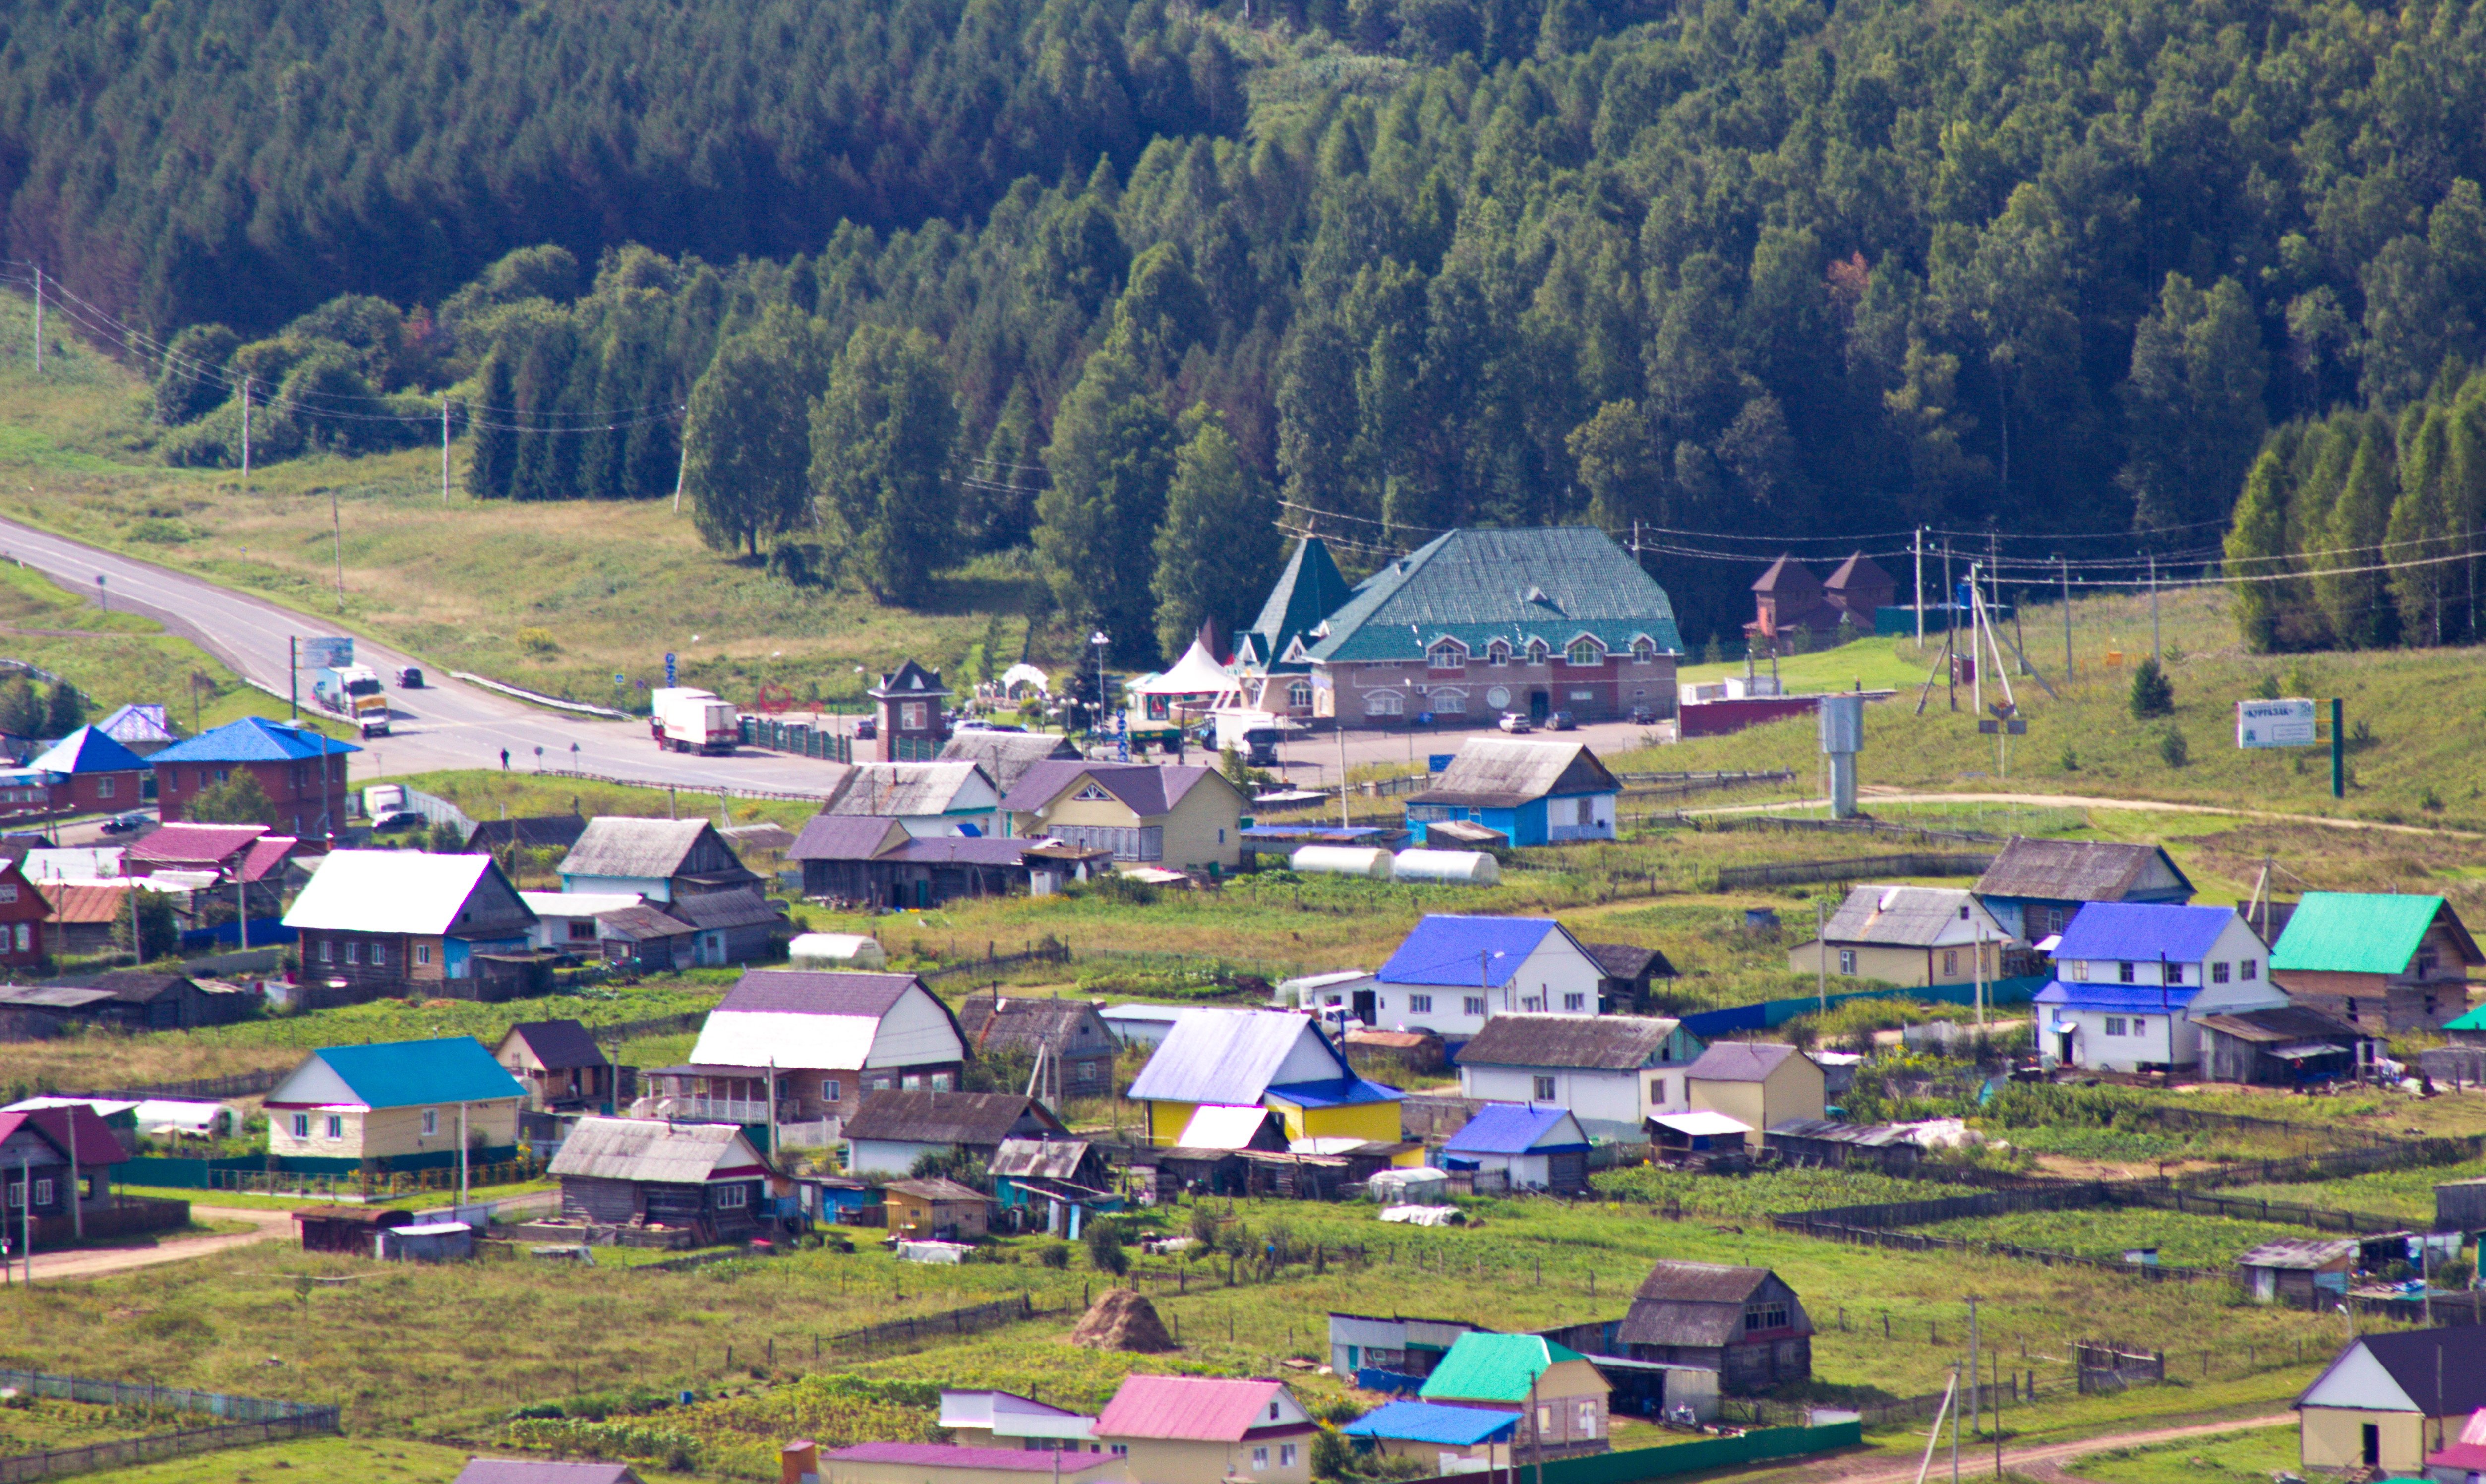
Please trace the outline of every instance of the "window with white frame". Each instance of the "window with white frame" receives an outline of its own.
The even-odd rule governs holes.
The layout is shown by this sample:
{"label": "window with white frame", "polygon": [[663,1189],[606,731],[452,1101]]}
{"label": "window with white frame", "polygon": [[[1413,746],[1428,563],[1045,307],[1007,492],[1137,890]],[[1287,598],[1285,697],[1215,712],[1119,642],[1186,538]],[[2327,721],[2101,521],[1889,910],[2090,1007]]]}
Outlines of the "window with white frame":
{"label": "window with white frame", "polygon": [[1488,644],[1486,654],[1486,662],[1489,667],[1498,668],[1506,667],[1510,661],[1512,650],[1510,645],[1504,641],[1497,639]]}
{"label": "window with white frame", "polygon": [[1365,697],[1365,708],[1368,717],[1398,716],[1403,714],[1404,708],[1402,697],[1395,691],[1382,689],[1367,692]]}
{"label": "window with white frame", "polygon": [[1463,714],[1466,709],[1467,697],[1465,692],[1456,688],[1443,687],[1432,690],[1428,700],[1428,708],[1436,714]]}
{"label": "window with white frame", "polygon": [[1594,1439],[1597,1435],[1597,1409],[1593,1399],[1577,1400],[1575,1416],[1576,1428],[1575,1436],[1585,1439]]}
{"label": "window with white frame", "polygon": [[35,1203],[39,1208],[53,1204],[55,1185],[53,1178],[39,1178],[35,1183]]}
{"label": "window with white frame", "polygon": [[1425,994],[1410,994],[1408,1001],[1408,1012],[1414,1014],[1429,1014],[1432,1010],[1432,996]]}
{"label": "window with white frame", "polygon": [[820,1086],[820,1100],[827,1103],[834,1103],[842,1101],[842,1081],[837,1079],[822,1080]]}
{"label": "window with white frame", "polygon": [[342,1114],[333,1113],[326,1116],[326,1137],[331,1140],[340,1140],[344,1137],[344,1119]]}
{"label": "window with white frame", "polygon": [[1566,1011],[1576,1012],[1585,1009],[1586,997],[1584,993],[1566,993],[1563,998],[1563,1006]]}
{"label": "window with white frame", "polygon": [[1467,657],[1466,646],[1455,639],[1445,638],[1436,642],[1427,651],[1428,668],[1441,671],[1463,670]]}
{"label": "window with white frame", "polygon": [[1532,1099],[1538,1102],[1552,1102],[1557,1096],[1556,1079],[1551,1076],[1534,1076],[1532,1080]]}
{"label": "window with white frame", "polygon": [[1574,667],[1592,667],[1602,664],[1607,656],[1604,646],[1592,637],[1584,636],[1572,642],[1566,651],[1565,664]]}
{"label": "window with white frame", "polygon": [[1531,639],[1527,646],[1527,663],[1532,666],[1542,666],[1546,664],[1550,650],[1546,643],[1540,639]]}
{"label": "window with white frame", "polygon": [[2076,960],[2069,963],[2069,977],[2074,981],[2086,981],[2089,976],[2089,962]]}
{"label": "window with white frame", "polygon": [[2103,1034],[2110,1037],[2121,1037],[2125,1035],[2127,1023],[2125,1017],[2110,1016],[2104,1019]]}
{"label": "window with white frame", "polygon": [[384,945],[375,943],[371,947],[371,961],[373,966],[384,966],[386,962],[386,950]]}
{"label": "window with white frame", "polygon": [[439,1131],[439,1111],[435,1109],[424,1109],[422,1116],[422,1129],[424,1137],[436,1137]]}
{"label": "window with white frame", "polygon": [[358,963],[360,946],[357,942],[348,941],[345,945],[345,962],[350,966]]}
{"label": "window with white frame", "polygon": [[1290,683],[1286,692],[1287,702],[1290,708],[1299,710],[1308,709],[1312,705],[1313,692],[1309,681],[1297,680]]}
{"label": "window with white frame", "polygon": [[1943,956],[1943,973],[1947,976],[1954,976],[1958,973],[1959,954],[1957,949],[1945,949]]}
{"label": "window with white frame", "polygon": [[1654,658],[1655,650],[1654,642],[1644,635],[1635,639],[1632,646],[1632,655],[1636,662],[1646,663]]}
{"label": "window with white frame", "polygon": [[748,1205],[750,1194],[748,1186],[740,1184],[718,1186],[715,1191],[717,1208],[723,1210],[742,1209]]}
{"label": "window with white frame", "polygon": [[1847,976],[1853,976],[1857,972],[1857,952],[1852,949],[1840,949],[1837,954],[1838,962],[1838,973]]}
{"label": "window with white frame", "polygon": [[2135,1018],[2132,1022],[2131,1034],[2136,1037],[2144,1036],[2147,1032],[2147,1022],[2145,1018]]}

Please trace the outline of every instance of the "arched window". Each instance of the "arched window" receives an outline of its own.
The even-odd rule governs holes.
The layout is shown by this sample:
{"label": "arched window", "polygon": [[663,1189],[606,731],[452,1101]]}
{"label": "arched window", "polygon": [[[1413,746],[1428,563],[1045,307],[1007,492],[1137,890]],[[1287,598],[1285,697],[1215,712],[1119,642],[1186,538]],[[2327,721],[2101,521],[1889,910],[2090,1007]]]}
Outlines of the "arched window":
{"label": "arched window", "polygon": [[1655,651],[1653,641],[1645,636],[1640,636],[1634,639],[1632,646],[1632,654],[1635,661],[1644,663],[1653,659]]}
{"label": "arched window", "polygon": [[1434,644],[1428,651],[1428,665],[1430,669],[1440,671],[1456,671],[1464,668],[1467,656],[1466,646],[1455,639],[1444,638]]}
{"label": "arched window", "polygon": [[1365,694],[1365,708],[1368,717],[1395,717],[1403,714],[1403,701],[1400,693],[1391,690],[1375,690]]}
{"label": "arched window", "polygon": [[1584,636],[1572,642],[1566,652],[1566,664],[1575,667],[1593,667],[1603,663],[1606,651],[1602,644],[1592,637]]}
{"label": "arched window", "polygon": [[1511,646],[1507,642],[1497,639],[1488,644],[1487,654],[1487,666],[1498,668],[1506,666],[1509,662],[1512,651]]}
{"label": "arched window", "polygon": [[1299,679],[1290,683],[1286,692],[1287,704],[1294,710],[1309,710],[1312,703],[1313,689],[1308,680]]}
{"label": "arched window", "polygon": [[1466,709],[1466,692],[1454,687],[1437,687],[1430,692],[1427,702],[1427,708],[1437,714],[1463,714]]}
{"label": "arched window", "polygon": [[1548,646],[1540,639],[1533,639],[1528,642],[1527,650],[1527,663],[1532,666],[1544,666],[1547,662],[1549,651]]}

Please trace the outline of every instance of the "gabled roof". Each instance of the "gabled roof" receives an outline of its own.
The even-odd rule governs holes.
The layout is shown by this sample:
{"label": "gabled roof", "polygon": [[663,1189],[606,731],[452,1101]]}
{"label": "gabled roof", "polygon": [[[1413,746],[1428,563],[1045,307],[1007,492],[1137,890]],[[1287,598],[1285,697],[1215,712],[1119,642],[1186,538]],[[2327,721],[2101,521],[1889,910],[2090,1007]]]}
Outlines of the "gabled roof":
{"label": "gabled roof", "polygon": [[1450,987],[1499,987],[1506,983],[1524,960],[1552,934],[1568,932],[1554,919],[1431,914],[1422,919],[1374,976],[1378,982]]}
{"label": "gabled roof", "polygon": [[1800,595],[1809,597],[1818,592],[1822,585],[1809,571],[1790,555],[1782,555],[1771,563],[1752,586],[1753,592],[1785,597]]}
{"label": "gabled roof", "polygon": [[2214,1030],[2254,1044],[2281,1045],[2312,1041],[2363,1039],[2367,1033],[2306,1005],[2294,1003],[2259,1009],[2212,1014],[2201,1017],[2197,1023],[2203,1030]]}
{"label": "gabled roof", "polygon": [[890,1182],[884,1189],[890,1193],[906,1195],[930,1202],[962,1202],[984,1201],[990,1198],[976,1189],[944,1177],[925,1177]]}
{"label": "gabled roof", "polygon": [[1577,1068],[1628,1071],[1644,1067],[1659,1057],[1680,1025],[1678,1020],[1653,1017],[1563,1015],[1533,1012],[1496,1014],[1458,1051],[1459,1064]]}
{"label": "gabled roof", "polygon": [[1065,734],[974,730],[955,733],[945,743],[938,756],[946,760],[966,760],[978,763],[1005,796],[1015,786],[1027,769],[1037,762],[1054,759],[1076,760],[1081,755]]}
{"label": "gabled roof", "polygon": [[[1282,1117],[1275,1112],[1257,1103],[1246,1106],[1203,1104],[1195,1107],[1175,1140],[1174,1147],[1203,1150],[1234,1150],[1248,1148],[1284,1149],[1286,1144]],[[1270,1129],[1271,1120],[1279,1120],[1274,1131]]]}
{"label": "gabled roof", "polygon": [[1326,621],[1329,632],[1308,651],[1312,662],[1416,660],[1442,637],[1456,639],[1477,654],[1496,636],[1519,645],[1537,638],[1557,651],[1583,633],[1598,639],[1610,652],[1628,651],[1635,639],[1646,637],[1660,651],[1681,653],[1684,646],[1666,591],[1601,531],[1588,527],[1455,529],[1372,573]]}
{"label": "gabled roof", "polygon": [[786,918],[783,910],[748,886],[725,892],[712,892],[678,897],[666,905],[668,914],[699,929],[712,930],[778,923]]}
{"label": "gabled roof", "polygon": [[1235,688],[1233,674],[1210,651],[1204,636],[1195,636],[1190,646],[1174,664],[1163,672],[1135,680],[1124,689],[1130,693],[1140,695],[1219,695]]}
{"label": "gabled roof", "polygon": [[589,1116],[578,1119],[548,1168],[550,1175],[696,1185],[729,1172],[739,1174],[766,1168],[759,1152],[736,1124],[674,1123],[656,1119]]}
{"label": "gabled roof", "polygon": [[880,1044],[884,1018],[912,994],[940,1020],[919,1019],[903,1036],[885,1050],[910,1065],[962,1058],[963,1042],[950,1008],[911,975],[775,970],[748,971],[704,1021],[689,1060],[703,1066],[760,1068],[773,1063],[781,1068],[861,1071]]}
{"label": "gabled roof", "polygon": [[901,696],[914,699],[947,696],[953,693],[942,686],[940,673],[927,670],[910,658],[903,661],[897,671],[881,674],[879,683],[867,692],[876,700]]}
{"label": "gabled roof", "polygon": [[95,726],[107,735],[124,744],[138,743],[148,744],[168,743],[179,740],[169,727],[166,706],[160,703],[129,703],[117,708]]}
{"label": "gabled roof", "polygon": [[185,989],[198,989],[196,981],[181,974],[124,969],[64,976],[63,982],[78,987],[109,991],[118,1002],[144,1005]]}
{"label": "gabled roof", "polygon": [[1713,1044],[1687,1068],[1687,1078],[1699,1082],[1756,1083],[1765,1081],[1789,1059],[1803,1057],[1796,1047],[1784,1043],[1729,1041]]}
{"label": "gabled roof", "polygon": [[1471,1332],[1459,1336],[1420,1388],[1421,1397],[1525,1403],[1538,1378],[1555,1363],[1585,1359],[1577,1351],[1538,1335]]}
{"label": "gabled roof", "polygon": [[0,1113],[0,1142],[4,1142],[23,1128],[29,1128],[66,1157],[74,1149],[76,1158],[81,1165],[96,1166],[121,1163],[130,1157],[105,1120],[87,1103],[60,1106],[14,1109]]}
{"label": "gabled roof", "polygon": [[721,1012],[765,1012],[829,1016],[881,1016],[895,1006],[909,987],[921,983],[914,975],[785,970],[753,970],[745,973],[715,1008]]}
{"label": "gabled roof", "polygon": [[788,860],[856,861],[876,859],[907,838],[903,826],[894,817],[861,814],[835,814],[822,812],[805,821],[792,846],[786,853]]}
{"label": "gabled roof", "polygon": [[28,767],[66,774],[90,774],[147,770],[152,764],[93,725],[77,728],[29,762]]}
{"label": "gabled roof", "polygon": [[357,1105],[372,1109],[496,1101],[523,1097],[524,1089],[471,1035],[436,1039],[324,1048],[314,1052],[266,1096],[269,1106]]}
{"label": "gabled roof", "polygon": [[1978,896],[2083,902],[2120,901],[2155,861],[2191,895],[2194,886],[2161,845],[2033,838],[2015,837],[2007,842],[1974,887]]}
{"label": "gabled roof", "polygon": [[[1721,1346],[1736,1342],[1744,1334],[1743,1308],[1773,1277],[1768,1269],[1678,1261],[1660,1261],[1641,1284],[1616,1334],[1625,1344]],[[1812,1326],[1798,1304],[1790,1304],[1790,1329],[1799,1333],[1812,1333]]]}
{"label": "gabled roof", "polygon": [[2010,942],[2010,934],[1964,889],[1869,884],[1855,887],[1829,919],[1820,936],[1827,943],[1916,948],[1971,943],[1981,932],[1985,943]]}
{"label": "gabled roof", "polygon": [[2239,920],[2233,907],[2109,902],[2091,902],[2080,908],[2061,934],[2054,951],[2055,960],[2115,960],[2142,962],[2164,959],[2171,964],[2203,962],[2226,928]]}
{"label": "gabled roof", "polygon": [[640,904],[646,899],[636,893],[564,893],[521,891],[518,896],[539,920],[588,918]]}
{"label": "gabled roof", "polygon": [[599,914],[594,919],[600,936],[620,941],[641,942],[687,936],[696,931],[691,924],[681,921],[653,906],[639,904]]}
{"label": "gabled roof", "polygon": [[1465,739],[1449,766],[1425,792],[1409,801],[1410,808],[1435,803],[1488,809],[1507,809],[1549,797],[1618,793],[1621,785],[1585,743],[1526,740],[1514,737],[1481,736]]}
{"label": "gabled roof", "polygon": [[2388,1410],[2416,1410],[2428,1416],[2459,1416],[2486,1406],[2486,1327],[2469,1326],[2362,1334],[2344,1349],[2296,1401],[2295,1406],[2318,1405]]}
{"label": "gabled roof", "polygon": [[513,1024],[503,1039],[505,1043],[512,1038],[524,1045],[546,1069],[555,1070],[607,1066],[611,1064],[587,1029],[577,1020],[560,1019]]}
{"label": "gabled roof", "polygon": [[239,874],[244,882],[258,882],[280,870],[291,858],[301,842],[297,838],[274,835],[263,835],[251,842],[243,855]]}
{"label": "gabled roof", "polygon": [[2463,923],[2442,896],[2373,893],[2306,893],[2273,948],[2270,968],[2279,971],[2398,974],[2407,970],[2424,935],[2440,916],[2445,921],[2466,965],[2486,963]]}
{"label": "gabled roof", "polygon": [[587,820],[575,814],[560,814],[478,821],[461,843],[466,850],[492,850],[513,845],[535,848],[571,848],[586,829]]}
{"label": "gabled roof", "polygon": [[1091,782],[1144,819],[1167,813],[1195,788],[1212,782],[1233,792],[1233,786],[1216,768],[1199,765],[1119,763],[1050,759],[1031,764],[1002,805],[1011,811],[1030,811],[1047,806],[1084,781]]}
{"label": "gabled roof", "polygon": [[980,789],[992,790],[991,781],[974,760],[955,759],[935,761],[868,762],[853,765],[823,811],[827,813],[888,817],[930,815],[981,805]]}
{"label": "gabled roof", "polygon": [[1491,1440],[1507,1441],[1514,1433],[1519,1414],[1480,1408],[1447,1405],[1398,1399],[1340,1427],[1344,1436],[1383,1439],[1446,1446],[1471,1446]]}
{"label": "gabled roof", "polygon": [[128,910],[126,892],[135,888],[86,882],[59,881],[38,881],[34,886],[51,909],[51,921],[60,923],[116,923]]}
{"label": "gabled roof", "polygon": [[868,1092],[856,1113],[843,1123],[848,1140],[966,1146],[997,1146],[1031,1123],[1044,1132],[1063,1133],[1065,1127],[1040,1101],[1021,1094],[899,1090]]}
{"label": "gabled roof", "polygon": [[992,1175],[1066,1180],[1077,1178],[1092,1148],[1089,1140],[1014,1138],[1000,1140],[986,1166]]}
{"label": "gabled roof", "polygon": [[1298,542],[1250,631],[1259,663],[1272,668],[1303,668],[1285,665],[1284,657],[1292,643],[1300,638],[1307,642],[1322,620],[1344,606],[1353,594],[1320,536],[1307,536]]}
{"label": "gabled roof", "polygon": [[1637,945],[1614,943],[1585,943],[1581,946],[1608,977],[1634,979],[1645,975],[1658,977],[1674,977],[1676,970],[1661,950]]}
{"label": "gabled roof", "polygon": [[159,767],[169,763],[215,763],[297,761],[363,751],[356,745],[329,738],[308,728],[298,728],[253,716],[240,719],[157,752],[147,759],[148,765]]}
{"label": "gabled roof", "polygon": [[[499,878],[499,867],[490,856],[387,850],[342,850],[330,852],[282,921],[288,927],[433,936],[455,935],[463,922],[466,905],[488,877]],[[510,889],[510,904],[530,922],[535,917]]]}
{"label": "gabled roof", "polygon": [[2355,1239],[2290,1238],[2266,1243],[2245,1252],[2235,1259],[2235,1267],[2300,1271],[2318,1271],[2343,1259],[2355,1257],[2361,1247]]}
{"label": "gabled roof", "polygon": [[1771,1276],[1770,1269],[1675,1260],[1657,1261],[1635,1291],[1635,1298],[1699,1303],[1744,1304]]}
{"label": "gabled roof", "polygon": [[1128,1095],[1134,1099],[1197,1104],[1242,1105],[1259,1102],[1292,1058],[1299,1064],[1332,1069],[1339,1079],[1354,1078],[1344,1058],[1308,1017],[1284,1011],[1198,1008],[1181,1013],[1141,1071]]}
{"label": "gabled roof", "polygon": [[161,865],[216,867],[248,849],[255,840],[271,833],[267,826],[256,824],[217,824],[178,822],[166,824],[123,848],[125,866]]}
{"label": "gabled roof", "polygon": [[1003,996],[996,993],[968,996],[957,1009],[961,1028],[978,1056],[1008,1050],[1033,1051],[1040,1045],[1055,1052],[1089,1051],[1110,1054],[1117,1049],[1110,1030],[1097,1014],[1097,1005],[1089,1000]]}
{"label": "gabled roof", "polygon": [[1845,593],[1878,588],[1896,590],[1895,579],[1869,557],[1858,551],[1841,563],[1820,586],[1827,591]]}
{"label": "gabled roof", "polygon": [[1568,1110],[1561,1105],[1488,1103],[1444,1143],[1448,1153],[1515,1155],[1556,1148],[1587,1148],[1588,1140]]}
{"label": "gabled roof", "polygon": [[[628,816],[598,816],[591,820],[559,868],[559,874],[616,877],[659,878],[678,875],[703,836],[714,836],[714,826],[704,818],[662,819]],[[716,836],[715,847],[731,856],[731,847]]]}
{"label": "gabled roof", "polygon": [[[1098,1438],[1232,1443],[1259,1428],[1308,1420],[1280,1381],[1130,1374],[1099,1415],[1092,1433]],[[1268,1415],[1273,1403],[1281,1414],[1274,1422]]]}

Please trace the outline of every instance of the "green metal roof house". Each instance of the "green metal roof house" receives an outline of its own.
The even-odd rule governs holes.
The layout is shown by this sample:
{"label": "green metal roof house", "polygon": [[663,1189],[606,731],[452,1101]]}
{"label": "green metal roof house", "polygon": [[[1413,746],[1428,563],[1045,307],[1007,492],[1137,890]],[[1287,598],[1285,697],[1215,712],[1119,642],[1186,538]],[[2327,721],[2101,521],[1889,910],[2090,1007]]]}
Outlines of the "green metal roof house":
{"label": "green metal roof house", "polygon": [[2486,962],[2485,955],[2450,905],[2442,896],[2388,893],[2307,893],[2296,906],[2273,948],[2270,965],[2273,979],[2296,1001],[2365,1031],[2395,1032],[2441,1030],[2468,1010],[2467,969]]}
{"label": "green metal roof house", "polygon": [[337,1169],[381,1158],[400,1169],[454,1164],[462,1135],[474,1159],[508,1159],[515,1143],[516,1113],[526,1090],[477,1039],[460,1036],[429,1040],[322,1048],[314,1052],[266,1096],[271,1155],[290,1168]]}
{"label": "green metal roof house", "polygon": [[1423,1401],[1518,1413],[1520,1420],[1513,1445],[1522,1449],[1541,1447],[1554,1456],[1605,1451],[1610,1447],[1607,1412],[1610,1387],[1594,1366],[1576,1350],[1535,1334],[1473,1332],[1459,1336],[1425,1381],[1419,1393]]}
{"label": "green metal roof house", "polygon": [[1565,710],[1581,721],[1619,719],[1642,707],[1657,718],[1673,715],[1675,661],[1684,648],[1667,592],[1601,531],[1586,527],[1454,530],[1383,565],[1308,628],[1305,616],[1325,601],[1334,566],[1309,540],[1298,550],[1244,646],[1242,663],[1266,674],[1258,704],[1279,716],[1337,717],[1353,727],[1394,726],[1426,715],[1453,724],[1488,721],[1507,710],[1542,717]]}

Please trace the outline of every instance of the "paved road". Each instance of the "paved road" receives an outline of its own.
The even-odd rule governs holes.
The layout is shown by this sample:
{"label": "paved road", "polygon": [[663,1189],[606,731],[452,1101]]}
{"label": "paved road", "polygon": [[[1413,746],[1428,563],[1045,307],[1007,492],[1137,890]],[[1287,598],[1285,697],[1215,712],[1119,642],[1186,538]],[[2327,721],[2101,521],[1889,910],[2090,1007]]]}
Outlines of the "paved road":
{"label": "paved road", "polygon": [[[238,1246],[292,1235],[296,1228],[289,1211],[193,1205],[192,1216],[199,1221],[240,1221],[252,1223],[249,1231],[176,1238],[152,1245],[66,1250],[48,1253],[38,1250],[34,1258],[35,1278],[39,1284],[48,1279],[93,1278],[201,1256]],[[22,1275],[22,1264],[14,1273]]]}
{"label": "paved road", "polygon": [[[429,662],[368,638],[357,638],[357,658],[387,674],[407,664],[423,665],[428,684],[420,691],[391,690],[392,736],[373,740],[349,765],[355,781],[446,768],[497,766],[504,747],[517,771],[541,765],[691,788],[728,786],[793,792],[824,792],[836,783],[835,764],[757,752],[713,758],[659,752],[644,724],[567,715],[451,679]],[[143,613],[202,646],[237,673],[282,693],[289,691],[289,639],[332,634],[335,623],[197,578],[0,517],[0,556],[45,572],[72,591],[94,595],[98,574],[113,608]],[[1427,754],[1455,752],[1460,738],[1488,728],[1346,734],[1347,765],[1422,760]],[[1340,755],[1336,733],[1299,736],[1280,749],[1288,778],[1306,786],[1335,785]],[[1585,728],[1573,734],[1606,754],[1637,746],[1644,728],[1619,723]]]}
{"label": "paved road", "polygon": [[[2282,1414],[2254,1417],[2127,1431],[2069,1443],[2004,1448],[2003,1468],[2030,1473],[2047,1465],[2058,1470],[2062,1464],[2085,1455],[2111,1450],[2296,1423],[2294,1415]],[[1902,1466],[1892,1466],[1887,1457],[1824,1463],[1807,1468],[1804,1477],[1829,1484],[1915,1484],[1922,1453]],[[1990,1446],[1981,1453],[1963,1449],[1962,1473],[1991,1474],[1993,1457]],[[1928,1478],[1948,1478],[1948,1446],[1938,1446]]]}

